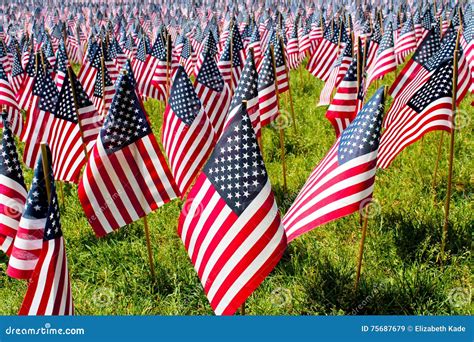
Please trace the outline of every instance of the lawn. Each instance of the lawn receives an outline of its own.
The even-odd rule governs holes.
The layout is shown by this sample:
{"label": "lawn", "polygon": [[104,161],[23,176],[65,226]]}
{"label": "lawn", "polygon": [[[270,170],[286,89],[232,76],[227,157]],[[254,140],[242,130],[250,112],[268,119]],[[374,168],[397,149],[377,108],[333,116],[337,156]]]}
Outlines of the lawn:
{"label": "lawn", "polygon": [[[448,172],[449,137],[445,132],[436,184],[433,188],[433,175],[441,132],[427,134],[423,140],[405,149],[388,170],[378,170],[374,194],[376,201],[370,215],[359,291],[353,290],[361,230],[358,213],[317,228],[293,241],[276,268],[246,302],[246,315],[320,315],[365,314],[437,315],[468,314],[472,312],[471,297],[472,276],[470,258],[472,231],[474,224],[473,198],[474,184],[473,98],[471,94],[463,102],[458,113],[460,127],[456,132],[452,202],[445,261],[442,265],[439,260]],[[61,221],[65,237],[76,315],[213,315],[195,271],[177,234],[177,221],[183,202],[175,200],[148,216],[157,278],[154,282],[150,276],[143,222],[138,221],[104,238],[96,238],[84,215],[77,197],[77,186],[66,184],[64,188],[64,202],[61,208]],[[263,155],[282,215],[286,212],[312,170],[335,141],[334,130],[324,115],[327,108],[316,106],[323,83],[310,76],[304,69],[291,72],[291,84],[297,127],[296,134],[289,120],[282,120],[285,125],[285,145],[288,187],[284,190],[278,129],[270,126],[263,130]],[[17,313],[26,290],[26,282],[12,279],[5,275],[8,258],[2,254],[0,258],[0,315],[13,315]],[[153,100],[144,103],[159,140],[164,105]],[[285,119],[290,118],[288,98],[284,93],[281,97],[282,113]],[[395,80],[392,73],[380,83],[389,85]],[[26,180],[30,185],[32,172],[26,171]]]}

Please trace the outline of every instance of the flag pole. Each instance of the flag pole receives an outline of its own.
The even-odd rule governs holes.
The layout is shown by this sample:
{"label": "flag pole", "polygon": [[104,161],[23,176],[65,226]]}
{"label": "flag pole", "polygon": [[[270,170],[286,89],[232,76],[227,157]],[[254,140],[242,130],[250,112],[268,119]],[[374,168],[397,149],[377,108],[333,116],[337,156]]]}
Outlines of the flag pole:
{"label": "flag pole", "polygon": [[44,176],[46,192],[48,200],[48,204],[51,200],[51,181],[49,177],[49,163],[47,149],[47,144],[43,142],[39,145],[41,146],[42,162]]}
{"label": "flag pole", "polygon": [[[284,191],[286,194],[287,190],[287,186],[286,165],[285,155],[284,136],[284,131],[280,124],[279,127],[279,136],[281,152],[281,157],[283,176],[283,181]],[[271,43],[270,47],[273,69],[275,80],[275,90],[277,101],[277,107],[278,113],[280,116],[279,109],[279,97],[278,82],[276,72],[276,64],[274,54],[274,47]]]}
{"label": "flag pole", "polygon": [[150,234],[147,218],[148,217],[144,216],[143,219],[146,241],[148,256],[150,267],[150,272],[153,280],[157,279],[156,278],[156,275],[154,265],[153,255],[152,250]]}
{"label": "flag pole", "polygon": [[104,57],[101,57],[101,69],[102,73],[101,77],[102,85],[102,106],[103,104],[102,111],[103,113],[101,114],[105,117],[107,113],[106,111],[104,114],[105,108],[106,110],[105,95],[105,68]]}
{"label": "flag pole", "polygon": [[230,32],[229,36],[230,38],[230,48],[229,52],[230,62],[230,66],[231,70],[230,75],[230,86],[231,96],[232,98],[234,93],[233,84],[233,78],[232,76],[233,72],[232,73],[233,62],[233,23],[234,25],[233,20],[232,18],[229,26]]}
{"label": "flag pole", "polygon": [[368,211],[367,206],[363,208],[363,213],[361,213],[361,216],[363,216],[362,234],[359,247],[358,257],[358,261],[356,274],[355,287],[354,286],[355,291],[357,291],[360,279],[364,247],[367,232],[368,220]]}
{"label": "flag pole", "polygon": [[[289,97],[290,107],[295,134],[297,134],[297,128],[293,102],[291,90],[290,79],[289,71],[287,65],[287,63],[284,51],[283,51],[282,55],[285,66],[285,70],[288,80],[288,91]],[[279,36],[280,43],[283,48],[284,44],[283,40],[281,36]],[[275,71],[275,77],[277,80],[277,75]]]}
{"label": "flag pole", "polygon": [[436,189],[435,188],[437,184],[437,176],[439,165],[439,163],[441,156],[442,147],[444,138],[444,132],[442,131],[440,131],[440,137],[438,145],[437,154],[437,158],[435,164],[433,176],[432,187],[434,194],[433,200],[435,204],[436,193]]}
{"label": "flag pole", "polygon": [[[369,213],[368,206],[371,204],[369,203],[362,209],[363,213],[359,210],[362,219],[362,215],[363,217],[362,230],[362,234],[359,247],[358,258],[356,273],[356,277],[354,286],[354,290],[357,291],[358,289],[360,278],[363,258],[364,248],[367,232]],[[386,101],[386,95],[388,91],[388,87],[387,84],[384,88],[384,101]]]}
{"label": "flag pole", "polygon": [[165,108],[168,103],[168,99],[170,90],[170,65],[172,57],[171,56],[171,51],[170,47],[171,45],[170,40],[170,36],[171,35],[167,34],[166,43],[166,87],[165,104]]}
{"label": "flag pole", "polygon": [[[441,258],[440,262],[444,262],[444,253],[446,245],[446,241],[448,230],[449,222],[450,206],[452,190],[453,167],[454,157],[455,133],[456,102],[457,98],[458,62],[458,57],[459,51],[457,48],[454,52],[453,66],[452,93],[452,129],[450,137],[450,151],[448,163],[449,163],[448,170],[448,180],[446,197],[445,210],[445,218],[443,227],[441,247],[440,254]],[[459,29],[458,31],[458,42],[459,40]]]}

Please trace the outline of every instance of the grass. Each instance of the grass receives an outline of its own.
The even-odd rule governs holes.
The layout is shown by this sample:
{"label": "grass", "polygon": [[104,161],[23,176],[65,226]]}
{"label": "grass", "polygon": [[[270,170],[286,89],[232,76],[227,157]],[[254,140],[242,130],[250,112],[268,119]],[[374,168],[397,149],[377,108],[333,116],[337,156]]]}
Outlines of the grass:
{"label": "grass", "polygon": [[[473,198],[474,182],[472,102],[472,94],[463,101],[459,115],[462,126],[456,133],[453,191],[446,259],[443,267],[436,261],[439,256],[448,170],[448,134],[444,138],[437,182],[433,190],[432,183],[440,132],[430,133],[421,141],[407,148],[388,170],[378,170],[375,188],[376,210],[369,222],[360,286],[357,292],[353,290],[357,255],[360,239],[359,216],[355,214],[318,228],[292,242],[277,267],[246,302],[246,313],[252,315],[325,315],[358,314],[446,315],[471,313],[473,308],[470,303],[472,276],[470,260],[471,237],[474,224]],[[61,219],[66,242],[76,315],[213,315],[191,263],[177,233],[177,219],[183,203],[177,199],[148,216],[157,276],[156,283],[150,280],[143,222],[138,221],[102,239],[97,239],[88,225],[76,194],[77,186],[64,184],[64,204],[61,210]],[[327,108],[315,106],[323,83],[298,70],[291,73],[291,83],[298,134],[290,126],[285,129],[285,142],[288,190],[284,192],[278,130],[269,126],[263,130],[264,158],[281,212],[286,212],[312,170],[334,142],[334,130],[324,115]],[[4,275],[8,260],[3,254],[0,258],[0,315],[13,315],[17,313],[26,290],[26,282],[12,279]],[[145,103],[158,139],[162,120],[163,105],[153,100]],[[288,96],[282,95],[282,115],[289,115]],[[391,84],[395,78],[392,73],[381,84]],[[32,171],[26,171],[27,182],[31,181]]]}

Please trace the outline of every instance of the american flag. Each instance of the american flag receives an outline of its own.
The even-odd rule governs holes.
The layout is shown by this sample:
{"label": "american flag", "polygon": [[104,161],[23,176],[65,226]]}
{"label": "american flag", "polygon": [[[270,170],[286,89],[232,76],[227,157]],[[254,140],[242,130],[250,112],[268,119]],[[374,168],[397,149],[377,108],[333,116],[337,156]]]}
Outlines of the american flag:
{"label": "american flag", "polygon": [[345,46],[344,50],[339,56],[335,64],[332,68],[331,72],[328,79],[325,83],[323,88],[320,94],[319,106],[328,105],[331,103],[331,97],[334,89],[337,89],[340,83],[344,77],[351,63],[352,59],[352,55],[353,45],[350,40]]}
{"label": "american flag", "polygon": [[25,72],[22,66],[21,61],[21,55],[19,52],[15,52],[14,54],[13,52],[13,61],[11,74],[9,76],[10,83],[12,88],[13,94],[18,94],[21,86],[22,85],[25,74]]}
{"label": "american flag", "polygon": [[18,104],[20,108],[26,111],[30,109],[31,104],[33,96],[33,86],[35,77],[38,58],[38,54],[32,54],[30,57],[26,66],[24,76],[20,87],[16,95],[17,95]]}
{"label": "american flag", "polygon": [[224,81],[213,56],[213,52],[208,49],[204,55],[202,65],[196,78],[195,84],[196,92],[200,100],[204,107],[204,112],[208,115],[217,137],[220,137],[231,101],[231,92],[229,86]]}
{"label": "american flag", "polygon": [[416,49],[417,45],[417,40],[415,31],[413,23],[413,18],[410,16],[405,23],[400,33],[397,38],[395,46],[395,53],[397,61],[397,64],[402,64],[407,56]]}
{"label": "american flag", "polygon": [[87,53],[78,74],[78,78],[89,97],[92,97],[94,89],[94,85],[98,71],[101,66],[101,62],[102,50],[99,46],[96,41],[89,41],[89,45]]}
{"label": "american flag", "polygon": [[0,249],[8,255],[11,255],[12,244],[17,232],[20,219],[23,212],[27,194],[26,188],[13,134],[9,127],[9,123],[5,114],[3,114],[2,119],[4,123],[2,141],[0,147],[0,240]]}
{"label": "american flag", "polygon": [[164,149],[168,157],[173,175],[182,197],[184,197],[212,150],[215,144],[216,139],[214,130],[195,91],[193,86],[183,67],[179,66],[175,74],[167,106],[164,113],[164,118],[162,140]]}
{"label": "american flag", "polygon": [[414,143],[427,133],[434,130],[442,130],[450,132],[452,129],[452,118],[453,58],[444,60],[431,76],[428,82],[414,94],[398,115],[398,120],[389,124],[384,133],[381,140],[378,164],[379,168],[387,168],[399,153],[408,146]]}
{"label": "american flag", "polygon": [[56,63],[54,69],[54,79],[59,91],[60,91],[64,81],[69,63],[65,47],[63,41],[61,41],[61,43],[57,51],[56,58]]}
{"label": "american flag", "polygon": [[224,80],[229,86],[232,92],[236,87],[241,75],[244,62],[243,56],[244,58],[245,53],[243,45],[240,34],[237,29],[232,29],[232,34],[229,35],[227,39],[222,53],[220,56],[218,64],[219,69]]}
{"label": "american flag", "polygon": [[280,36],[274,31],[272,35],[270,40],[270,44],[273,44],[274,50],[274,55],[278,88],[279,93],[281,94],[289,90],[289,77],[284,52],[284,43],[282,37]]}
{"label": "american flag", "polygon": [[30,108],[27,112],[27,116],[25,126],[22,137],[22,141],[25,142],[25,149],[23,155],[23,161],[28,167],[33,168],[40,153],[40,143],[49,141],[49,136],[53,119],[52,113],[54,113],[55,108],[58,98],[58,90],[49,72],[43,70],[40,66],[36,75],[32,93],[32,103]]}
{"label": "american flag", "polygon": [[[7,270],[7,274],[11,277],[19,279],[30,279],[37,264],[42,251],[44,232],[48,216],[49,206],[46,189],[46,183],[43,165],[43,157],[41,153],[37,160],[31,187],[28,193],[23,213],[20,220]],[[54,180],[51,163],[49,162],[47,171],[50,180]],[[51,156],[48,148],[47,160],[51,162]]]}
{"label": "american flag", "polygon": [[260,64],[262,59],[262,49],[260,36],[259,31],[257,26],[255,26],[255,27],[249,42],[247,52],[253,49],[255,61],[257,68]]}
{"label": "american flag", "polygon": [[389,90],[389,94],[395,99],[403,90],[403,89],[409,85],[424,67],[431,57],[439,51],[440,45],[440,38],[438,32],[435,28],[431,28],[428,33],[411,58],[400,72],[398,76]]}
{"label": "american flag", "polygon": [[97,236],[103,236],[115,230],[139,219],[177,196],[178,191],[164,157],[161,152],[154,136],[146,114],[134,89],[134,81],[129,73],[120,76],[117,82],[117,90],[110,109],[90,156],[88,163],[80,181],[78,191],[80,200],[88,220]]}
{"label": "american flag", "polygon": [[68,266],[65,248],[65,243],[61,229],[60,216],[54,181],[51,177],[50,181],[51,187],[51,201],[45,195],[44,183],[40,185],[44,186],[41,194],[46,197],[40,199],[43,213],[45,213],[43,236],[38,242],[41,246],[37,262],[28,285],[27,291],[18,315],[74,315],[74,310]]}
{"label": "american flag", "polygon": [[236,89],[229,108],[229,112],[224,127],[226,127],[229,122],[233,120],[233,116],[239,113],[242,102],[247,101],[246,107],[246,111],[249,115],[257,136],[261,136],[261,125],[259,113],[258,81],[258,75],[254,60],[253,54],[251,50],[248,56],[238,85]]}
{"label": "american flag", "polygon": [[360,88],[360,84],[358,84],[358,68],[359,70],[359,77],[362,78],[361,71],[360,53],[359,56],[359,61],[357,55],[352,58],[352,61],[347,71],[336,92],[326,113],[326,117],[331,123],[335,129],[336,137],[339,137],[343,130],[347,128],[354,119],[357,114],[357,101],[358,91]]}
{"label": "american flag", "polygon": [[[94,142],[102,123],[95,109],[73,74],[72,69],[69,72],[73,80],[69,80],[69,74],[67,74],[56,105],[53,115],[53,119],[49,141],[52,154],[53,170],[57,180],[78,183],[80,172],[86,161],[87,151],[93,147]],[[88,139],[87,144],[84,138],[87,134]],[[75,102],[77,100],[77,112]],[[72,95],[76,94],[76,99]]]}
{"label": "american flag", "polygon": [[158,92],[155,98],[164,101],[167,96],[167,84],[171,77],[171,53],[170,48],[167,48],[168,45],[161,35],[158,35],[156,38],[151,51],[149,63],[152,76],[152,85],[156,88]]}
{"label": "american flag", "polygon": [[314,76],[325,82],[328,79],[331,69],[335,62],[338,56],[338,50],[339,34],[339,30],[337,27],[333,34],[329,28],[326,28],[323,38],[321,42],[318,46],[309,60],[307,66],[308,71]]}
{"label": "american flag", "polygon": [[194,74],[198,75],[201,67],[204,61],[205,56],[209,53],[216,62],[217,62],[217,51],[216,42],[212,33],[209,33],[205,43],[201,44],[197,50],[197,54],[198,56],[195,67]]}
{"label": "american flag", "polygon": [[466,59],[469,65],[471,73],[471,84],[470,91],[474,93],[474,19],[472,16],[469,21],[465,22],[464,25],[462,34],[460,38],[460,43],[465,53]]}
{"label": "american flag", "polygon": [[196,55],[189,40],[190,39],[185,39],[181,53],[179,59],[179,64],[180,64],[184,67],[186,72],[189,76],[193,76],[196,62]]}
{"label": "american flag", "polygon": [[375,21],[372,34],[369,39],[366,40],[366,69],[368,73],[373,67],[373,63],[375,62],[378,50],[379,47],[382,40],[382,35],[380,26],[378,21]]}
{"label": "american flag", "polygon": [[179,220],[178,233],[181,238],[200,279],[207,297],[215,313],[229,315],[233,314],[259,285],[278,263],[286,247],[286,237],[280,222],[278,210],[253,128],[243,105],[239,109],[227,126],[215,149],[197,180],[188,197],[189,204],[182,210]]}
{"label": "american flag", "polygon": [[298,18],[294,23],[291,35],[288,41],[288,43],[286,47],[286,50],[288,58],[288,68],[293,70],[298,68],[301,61],[299,48],[298,31]]}
{"label": "american flag", "polygon": [[403,92],[398,94],[395,98],[384,120],[384,128],[400,117],[400,113],[403,107],[419,89],[421,89],[429,79],[431,75],[446,59],[450,59],[454,56],[454,52],[457,46],[459,52],[457,78],[457,104],[461,101],[469,87],[471,80],[466,59],[464,55],[462,47],[457,45],[457,35],[455,30],[451,28],[445,35],[437,52],[430,58],[422,64],[412,81],[404,86]]}
{"label": "american flag", "polygon": [[269,124],[276,119],[279,113],[279,106],[276,88],[276,79],[274,67],[274,55],[273,57],[271,46],[268,46],[263,57],[258,75],[258,103],[261,127]]}
{"label": "american flag", "polygon": [[93,104],[98,113],[103,117],[107,114],[113,99],[115,93],[115,89],[114,84],[110,76],[108,67],[104,63],[98,70],[96,76],[96,80],[94,84],[92,99]]}
{"label": "american flag", "polygon": [[381,79],[385,75],[390,72],[395,71],[397,67],[396,56],[394,52],[393,32],[390,24],[388,29],[385,31],[377,51],[372,67],[368,71],[366,86],[366,90],[374,80]]}
{"label": "american flag", "polygon": [[[7,114],[7,120],[11,128],[15,135],[21,136],[23,129],[23,119],[21,114],[13,91],[11,87],[6,74],[1,64],[0,65],[0,106],[4,107]],[[2,124],[0,122],[0,128],[2,128]]]}
{"label": "american flag", "polygon": [[360,210],[372,197],[375,179],[376,165],[384,106],[384,90],[382,86],[364,106],[355,119],[343,132],[326,156],[313,171],[295,200],[283,219],[283,224],[289,242],[306,232],[326,223],[348,215]]}

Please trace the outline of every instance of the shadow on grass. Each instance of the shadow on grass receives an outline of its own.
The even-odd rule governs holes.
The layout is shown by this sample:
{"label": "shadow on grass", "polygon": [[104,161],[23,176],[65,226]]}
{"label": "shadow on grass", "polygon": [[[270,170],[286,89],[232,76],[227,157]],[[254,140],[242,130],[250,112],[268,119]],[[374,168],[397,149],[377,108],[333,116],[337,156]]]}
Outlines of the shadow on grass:
{"label": "shadow on grass", "polygon": [[390,278],[386,278],[380,282],[364,278],[364,271],[357,291],[354,290],[354,284],[355,272],[353,266],[347,263],[330,261],[327,257],[317,261],[311,274],[306,278],[305,287],[307,302],[304,306],[310,309],[299,314],[323,314],[327,315],[342,314],[357,315],[382,314],[386,315],[395,314],[426,314],[440,312],[449,313],[451,309],[444,296],[444,288],[439,276],[435,271],[424,268],[419,265],[414,265],[401,270]]}

